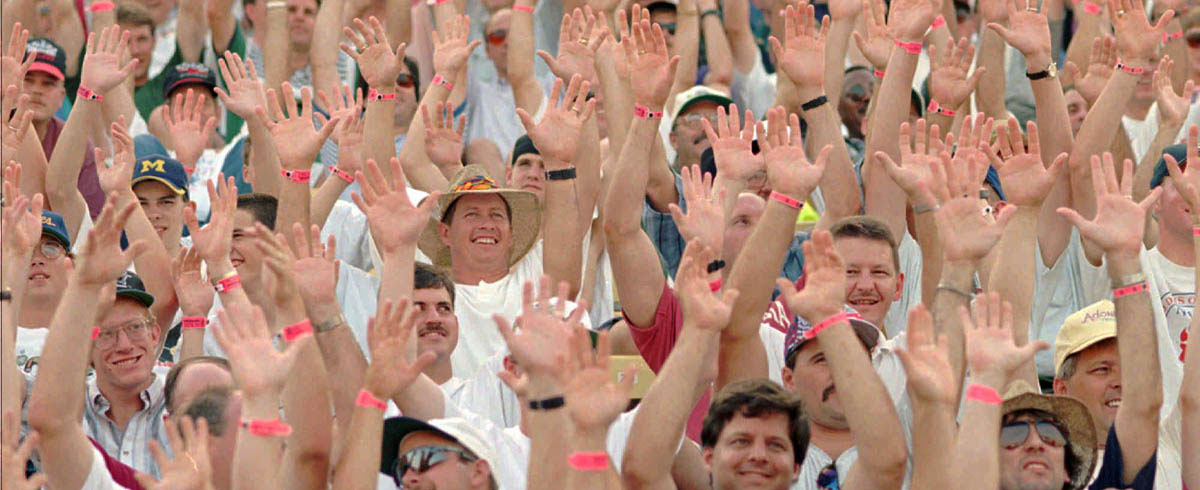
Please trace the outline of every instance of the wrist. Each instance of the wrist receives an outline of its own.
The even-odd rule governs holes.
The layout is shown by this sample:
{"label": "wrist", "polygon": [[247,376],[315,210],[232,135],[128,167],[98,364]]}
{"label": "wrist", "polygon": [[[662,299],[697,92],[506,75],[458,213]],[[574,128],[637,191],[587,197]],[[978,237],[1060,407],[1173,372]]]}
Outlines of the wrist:
{"label": "wrist", "polygon": [[226,257],[220,260],[210,261],[206,259],[207,270],[210,280],[215,280],[223,277],[231,273],[236,273],[236,271],[227,255]]}
{"label": "wrist", "polygon": [[529,378],[528,389],[528,395],[529,400],[540,400],[552,397],[562,396],[562,391],[558,384],[554,379],[554,375],[541,373],[532,369],[526,370]]}
{"label": "wrist", "polygon": [[1110,277],[1121,277],[1136,273],[1141,271],[1141,266],[1137,252],[1117,252],[1105,251],[1105,263]]}
{"label": "wrist", "polygon": [[1052,62],[1052,58],[1048,52],[1036,51],[1029,53],[1023,53],[1023,56],[1026,58],[1027,72],[1040,71]]}
{"label": "wrist", "polygon": [[980,371],[972,374],[971,383],[992,388],[998,391],[1002,390],[1007,379],[1007,373],[994,368]]}
{"label": "wrist", "polygon": [[570,446],[574,452],[578,452],[599,453],[608,451],[606,442],[608,429],[608,424],[594,427],[582,427],[572,421],[572,426]]}
{"label": "wrist", "polygon": [[341,314],[340,309],[337,304],[335,298],[328,298],[330,299],[315,300],[310,307],[306,301],[306,316],[311,319],[314,324],[325,323],[337,319]]}

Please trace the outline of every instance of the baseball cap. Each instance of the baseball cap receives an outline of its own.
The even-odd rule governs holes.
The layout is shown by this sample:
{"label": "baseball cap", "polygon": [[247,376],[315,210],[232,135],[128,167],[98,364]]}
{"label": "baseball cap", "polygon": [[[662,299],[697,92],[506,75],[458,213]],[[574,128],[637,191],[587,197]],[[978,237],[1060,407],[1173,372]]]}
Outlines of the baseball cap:
{"label": "baseball cap", "polygon": [[117,280],[116,291],[116,296],[125,296],[130,298],[136,300],[148,308],[154,303],[154,297],[147,292],[143,283],[139,276],[133,272],[129,271],[125,271]]}
{"label": "baseball cap", "polygon": [[661,8],[668,8],[673,10],[677,9],[677,0],[654,0],[644,6],[647,11],[652,11]]}
{"label": "baseball cap", "polygon": [[[1172,144],[1163,149],[1163,155],[1169,154],[1175,159],[1181,170],[1185,170],[1187,163],[1187,149],[1186,144]],[[1169,176],[1166,165],[1165,158],[1161,156],[1156,164],[1154,170],[1150,184],[1150,188],[1153,189],[1161,185],[1164,179]]]}
{"label": "baseball cap", "polygon": [[492,448],[487,442],[485,434],[464,418],[445,418],[426,421],[408,417],[393,417],[385,420],[382,441],[380,472],[395,478],[396,462],[399,457],[399,449],[404,439],[409,435],[416,432],[430,432],[458,443],[480,459],[488,462],[492,470],[492,487],[498,487],[495,472],[497,468],[497,459]]}
{"label": "baseball cap", "polygon": [[29,39],[26,45],[26,53],[32,54],[34,60],[28,71],[39,71],[47,73],[59,80],[65,80],[66,60],[66,56],[64,51],[58,44],[47,38],[40,37]]}
{"label": "baseball cap", "polygon": [[1115,306],[1110,300],[1101,300],[1069,315],[1059,330],[1054,343],[1053,359],[1055,375],[1059,372],[1063,363],[1068,356],[1079,352],[1099,342],[1116,336]]}
{"label": "baseball cap", "polygon": [[151,154],[139,159],[135,164],[130,186],[146,180],[151,180],[159,182],[165,185],[178,195],[187,196],[187,190],[188,176],[183,166],[178,160],[159,154]]}
{"label": "baseball cap", "polygon": [[60,214],[47,210],[43,210],[41,215],[42,227],[42,234],[50,236],[60,243],[67,251],[71,250],[70,236],[66,227],[64,219]]}
{"label": "baseball cap", "polygon": [[[788,359],[791,355],[799,350],[802,345],[816,337],[811,334],[813,326],[807,319],[794,315],[786,333],[784,344],[784,359]],[[869,353],[877,345],[881,334],[879,329],[871,323],[858,317],[850,317],[850,323],[859,339]],[[844,312],[858,314],[855,310],[848,306],[844,306]]]}
{"label": "baseball cap", "polygon": [[207,66],[203,64],[194,62],[185,62],[175,65],[173,69],[168,69],[164,79],[163,88],[164,98],[169,99],[172,91],[181,85],[186,84],[202,84],[206,86],[210,89],[214,89],[217,85],[216,77],[212,70]]}
{"label": "baseball cap", "polygon": [[717,103],[718,105],[727,107],[734,102],[728,95],[704,85],[696,85],[676,95],[674,108],[671,115],[672,123],[677,117],[691,106],[704,101],[711,101]]}

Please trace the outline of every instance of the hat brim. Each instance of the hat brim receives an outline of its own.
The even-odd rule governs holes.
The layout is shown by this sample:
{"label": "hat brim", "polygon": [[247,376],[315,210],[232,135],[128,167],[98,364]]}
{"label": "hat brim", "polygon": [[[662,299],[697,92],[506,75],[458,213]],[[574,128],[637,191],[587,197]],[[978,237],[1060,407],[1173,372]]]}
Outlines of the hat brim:
{"label": "hat brim", "polygon": [[399,456],[399,447],[406,436],[414,432],[429,431],[448,439],[457,441],[457,439],[432,425],[424,421],[413,418],[400,416],[388,418],[384,422],[382,438],[380,465],[380,473],[395,477],[395,467],[396,461]]}
{"label": "hat brim", "polygon": [[1072,355],[1076,354],[1106,340],[1116,338],[1115,327],[1110,329],[1108,328],[1101,329],[1091,338],[1075,346],[1070,350],[1063,354],[1061,358],[1056,357],[1054,366],[1056,377],[1066,359]]}
{"label": "hat brim", "polygon": [[705,93],[694,98],[690,99],[680,106],[673,117],[672,122],[691,107],[701,102],[710,101],[727,108],[735,102],[727,96],[709,93]]}
{"label": "hat brim", "polygon": [[[856,335],[869,354],[878,344],[879,339],[882,334],[878,328],[868,321],[857,318],[851,318],[850,323],[853,328]],[[785,349],[785,355],[784,359],[786,360],[808,342],[815,339],[804,338],[790,347]]]}
{"label": "hat brim", "polygon": [[71,250],[70,238],[55,228],[43,225],[42,231],[43,235],[48,235],[54,239],[64,247],[69,253]]}
{"label": "hat brim", "polygon": [[170,101],[173,92],[178,88],[184,85],[202,85],[215,92],[216,83],[205,80],[193,78],[187,78],[175,82],[166,87],[164,91],[164,99]]}
{"label": "hat brim", "polygon": [[141,182],[148,181],[155,181],[165,185],[173,192],[178,195],[184,195],[188,192],[186,188],[181,189],[166,179],[158,176],[150,175],[143,175],[135,178],[131,180],[131,187]]}
{"label": "hat brim", "polygon": [[51,64],[43,62],[33,62],[27,71],[37,71],[47,73],[59,80],[65,80],[65,76],[61,69]]}
{"label": "hat brim", "polygon": [[455,200],[465,195],[488,194],[496,194],[507,202],[510,212],[509,220],[512,231],[512,246],[509,254],[508,265],[510,267],[522,259],[535,244],[541,228],[541,211],[540,204],[535,194],[527,191],[511,189],[488,189],[467,191],[451,192],[438,196],[438,207],[432,215],[418,242],[418,248],[439,268],[448,269],[451,265],[450,249],[439,237],[438,228],[444,213]]}
{"label": "hat brim", "polygon": [[138,301],[148,308],[152,306],[155,300],[153,296],[144,291],[133,289],[119,289],[115,291],[117,296],[124,296]]}
{"label": "hat brim", "polygon": [[1074,490],[1085,488],[1089,481],[1096,463],[1097,436],[1091,415],[1083,404],[1075,398],[1064,395],[1045,395],[1038,393],[1029,392],[1004,400],[1001,411],[1005,414],[1026,410],[1037,410],[1053,414],[1066,426],[1068,439],[1072,451],[1081,464],[1072,472],[1070,485],[1064,488]]}

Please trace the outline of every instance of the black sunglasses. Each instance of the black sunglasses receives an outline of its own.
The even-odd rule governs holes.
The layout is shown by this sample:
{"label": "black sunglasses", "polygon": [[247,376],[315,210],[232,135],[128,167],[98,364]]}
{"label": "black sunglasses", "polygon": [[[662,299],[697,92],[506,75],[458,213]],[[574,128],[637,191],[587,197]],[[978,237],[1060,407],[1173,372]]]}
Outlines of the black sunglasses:
{"label": "black sunglasses", "polygon": [[468,454],[465,450],[452,447],[431,445],[414,448],[399,456],[396,461],[393,475],[394,483],[402,489],[402,478],[407,471],[412,470],[422,473],[447,460],[449,453],[457,453],[462,461],[475,461],[477,458]]}
{"label": "black sunglasses", "polygon": [[1041,421],[1023,420],[1009,423],[1001,427],[1000,441],[1002,446],[1006,448],[1015,448],[1026,442],[1030,433],[1030,426],[1034,427],[1040,439],[1049,446],[1056,447],[1064,447],[1067,441],[1063,431],[1055,423],[1048,421]]}

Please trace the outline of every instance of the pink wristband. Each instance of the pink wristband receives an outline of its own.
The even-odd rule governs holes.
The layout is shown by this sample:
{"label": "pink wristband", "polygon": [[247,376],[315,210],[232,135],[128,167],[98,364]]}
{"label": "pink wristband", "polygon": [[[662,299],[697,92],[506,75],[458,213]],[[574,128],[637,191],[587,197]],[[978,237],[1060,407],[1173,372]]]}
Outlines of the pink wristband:
{"label": "pink wristband", "polygon": [[93,100],[99,102],[103,100],[103,96],[96,92],[88,88],[81,85],[77,91],[77,99],[89,100]]}
{"label": "pink wristband", "polygon": [[512,8],[514,11],[532,13],[534,10],[534,6],[524,5],[514,5]]}
{"label": "pink wristband", "polygon": [[972,400],[991,405],[1002,405],[1003,399],[994,388],[974,383],[967,387],[965,399]]}
{"label": "pink wristband", "polygon": [[844,312],[832,316],[818,323],[810,330],[804,333],[804,337],[807,339],[815,338],[819,332],[831,326],[853,318],[861,319],[861,315],[855,312]]}
{"label": "pink wristband", "polygon": [[793,208],[798,210],[802,209],[803,203],[797,200],[786,195],[776,191],[771,191],[773,192],[769,195],[770,199],[774,200]]}
{"label": "pink wristband", "polygon": [[336,165],[329,168],[335,175],[350,184],[353,184],[355,180],[354,176],[340,169]]}
{"label": "pink wristband", "polygon": [[1166,33],[1163,34],[1163,43],[1173,40],[1181,38],[1184,34],[1182,30],[1178,31],[1170,34]]}
{"label": "pink wristband", "polygon": [[282,336],[285,341],[292,342],[306,335],[310,335],[313,333],[313,329],[310,319],[306,319],[302,321],[282,328]]}
{"label": "pink wristband", "polygon": [[240,276],[235,273],[217,281],[214,287],[217,293],[221,293],[228,292],[241,286]]}
{"label": "pink wristband", "polygon": [[1145,67],[1133,67],[1125,65],[1119,58],[1116,63],[1115,68],[1120,70],[1131,74],[1140,75],[1145,72]]}
{"label": "pink wristband", "polygon": [[91,340],[95,340],[99,337],[100,331],[100,327],[96,326],[92,328],[91,336]]}
{"label": "pink wristband", "polygon": [[435,75],[431,81],[433,85],[444,85],[448,91],[453,90],[454,84],[443,77],[439,74]]}
{"label": "pink wristband", "polygon": [[648,107],[636,104],[635,103],[634,110],[634,116],[645,119],[656,118],[663,118],[663,112],[654,112],[650,111]]}
{"label": "pink wristband", "polygon": [[361,389],[357,397],[355,403],[358,406],[370,408],[376,408],[382,410],[386,410],[387,406],[385,402],[382,401],[365,389]]}
{"label": "pink wristband", "polygon": [[606,470],[609,465],[607,452],[574,452],[568,458],[568,464],[573,468],[577,470],[592,471]]}
{"label": "pink wristband", "polygon": [[1089,1],[1084,1],[1084,6],[1083,8],[1085,12],[1094,15],[1100,15],[1102,9],[1100,5]]}
{"label": "pink wristband", "polygon": [[269,420],[265,420],[243,419],[240,423],[241,427],[247,429],[250,435],[270,437],[280,437],[289,435],[292,431],[292,427],[279,419]]}
{"label": "pink wristband", "polygon": [[956,115],[956,111],[942,108],[936,100],[931,99],[927,109],[928,111],[952,117]]}
{"label": "pink wristband", "polygon": [[1194,227],[1193,230],[1193,236],[1200,236],[1200,227]]}
{"label": "pink wristband", "polygon": [[722,279],[719,278],[709,283],[710,289],[710,290],[714,292],[719,291],[722,285]]}
{"label": "pink wristband", "polygon": [[110,1],[99,1],[92,4],[88,9],[89,12],[96,13],[104,12],[112,10],[115,8],[115,4]]}
{"label": "pink wristband", "polygon": [[310,181],[311,177],[311,170],[281,170],[281,174],[290,181],[294,183],[306,183]]}
{"label": "pink wristband", "polygon": [[202,330],[206,328],[207,322],[206,318],[202,317],[183,317],[181,321],[181,329],[200,329]]}
{"label": "pink wristband", "polygon": [[1113,299],[1143,292],[1148,290],[1147,283],[1145,281],[1134,284],[1112,290]]}
{"label": "pink wristband", "polygon": [[368,90],[367,99],[368,101],[389,100],[393,100],[397,97],[395,93],[387,94],[383,94],[372,88]]}
{"label": "pink wristband", "polygon": [[918,42],[904,42],[896,40],[894,44],[910,54],[920,54],[922,50],[922,43]]}
{"label": "pink wristband", "polygon": [[930,28],[932,30],[936,29],[947,24],[946,20],[943,15],[938,15],[933,21]]}
{"label": "pink wristband", "polygon": [[877,69],[874,70],[874,75],[879,78],[884,78],[885,74],[885,72]]}

